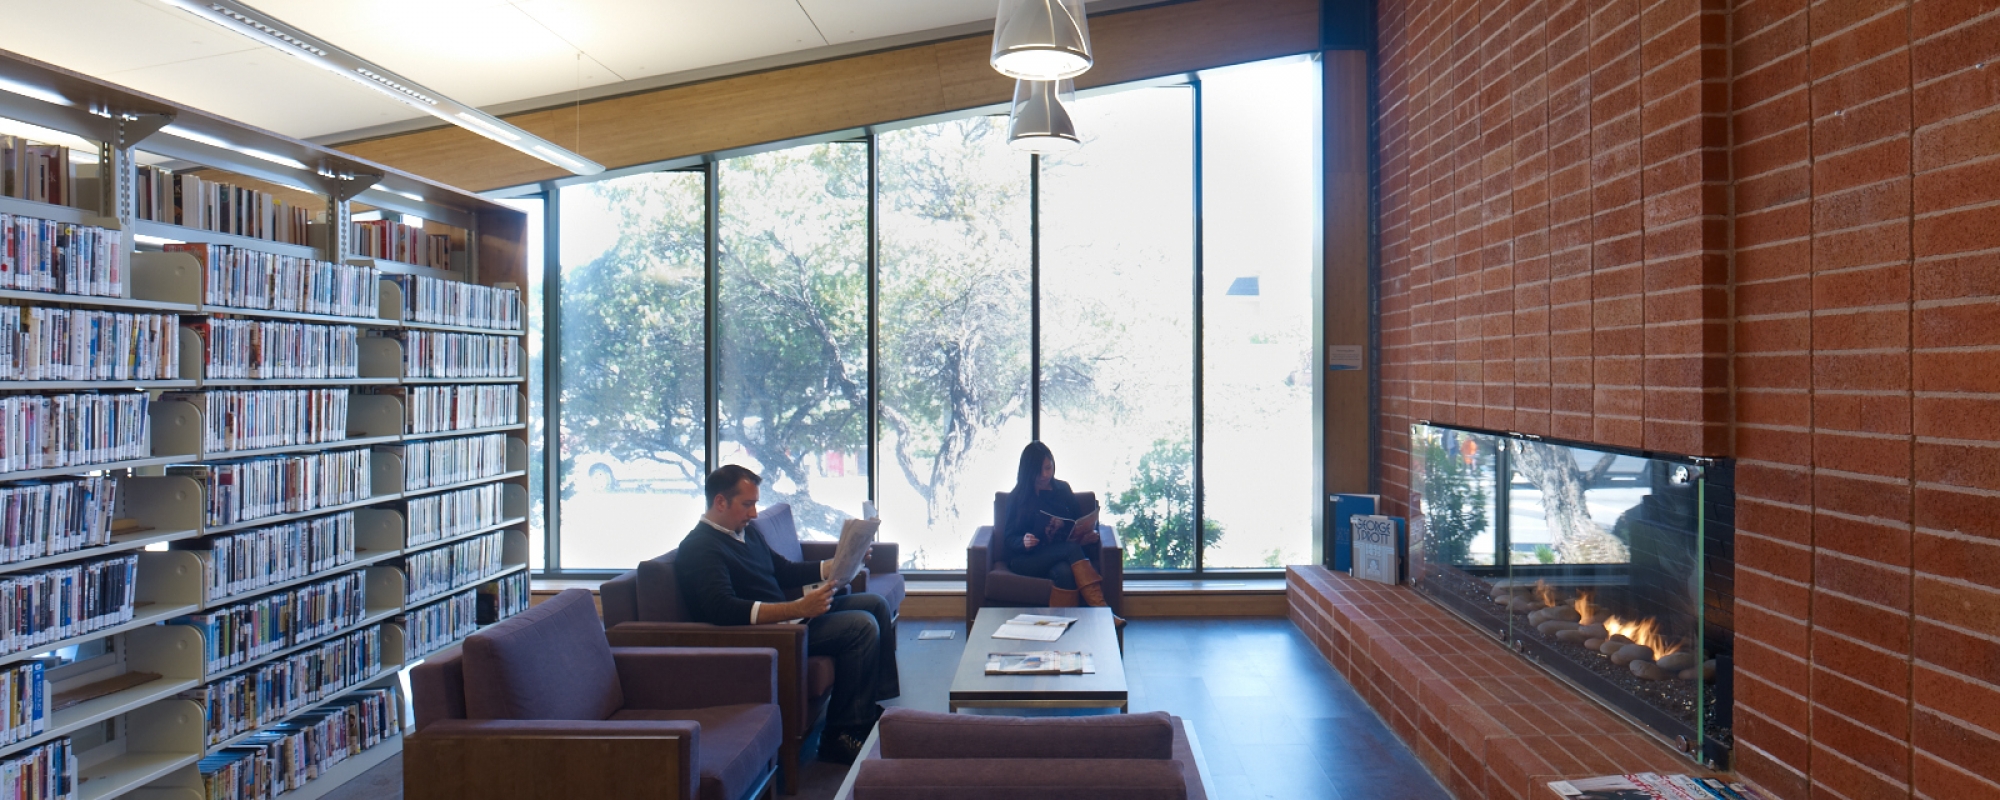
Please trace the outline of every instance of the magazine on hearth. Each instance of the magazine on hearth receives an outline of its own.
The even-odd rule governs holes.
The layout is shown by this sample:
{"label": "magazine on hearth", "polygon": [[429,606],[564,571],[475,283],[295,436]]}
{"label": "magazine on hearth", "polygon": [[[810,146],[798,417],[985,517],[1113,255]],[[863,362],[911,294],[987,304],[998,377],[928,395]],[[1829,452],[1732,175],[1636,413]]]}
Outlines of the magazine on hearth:
{"label": "magazine on hearth", "polygon": [[1089,653],[1074,651],[1038,651],[1014,653],[990,653],[984,672],[990,675],[1084,674],[1095,674],[1094,661]]}
{"label": "magazine on hearth", "polygon": [[1740,785],[1733,787],[1711,778],[1698,779],[1682,774],[1668,775],[1647,772],[1551,782],[1547,785],[1560,796],[1580,800],[1744,800],[1746,795],[1738,791]]}
{"label": "magazine on hearth", "polygon": [[1353,574],[1355,578],[1390,584],[1399,583],[1399,554],[1397,544],[1397,524],[1395,518],[1381,515],[1354,515],[1352,519]]}
{"label": "magazine on hearth", "polygon": [[1602,777],[1551,782],[1547,785],[1561,797],[1579,800],[1665,800],[1642,787],[1623,774]]}

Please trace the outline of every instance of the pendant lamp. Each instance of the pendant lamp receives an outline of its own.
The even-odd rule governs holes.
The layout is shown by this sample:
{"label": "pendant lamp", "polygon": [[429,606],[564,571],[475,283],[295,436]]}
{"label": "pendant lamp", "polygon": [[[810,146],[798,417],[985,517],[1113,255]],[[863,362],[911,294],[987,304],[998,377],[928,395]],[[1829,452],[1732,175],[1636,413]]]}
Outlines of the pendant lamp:
{"label": "pendant lamp", "polygon": [[1039,81],[1017,80],[1009,128],[1009,144],[1017,150],[1040,154],[1052,154],[1075,150],[1082,145],[1064,99],[1074,100],[1074,90],[1072,81]]}
{"label": "pendant lamp", "polygon": [[1002,74],[1021,80],[1047,81],[1073,78],[1089,70],[1093,62],[1083,0],[1000,0],[991,55],[991,65]]}

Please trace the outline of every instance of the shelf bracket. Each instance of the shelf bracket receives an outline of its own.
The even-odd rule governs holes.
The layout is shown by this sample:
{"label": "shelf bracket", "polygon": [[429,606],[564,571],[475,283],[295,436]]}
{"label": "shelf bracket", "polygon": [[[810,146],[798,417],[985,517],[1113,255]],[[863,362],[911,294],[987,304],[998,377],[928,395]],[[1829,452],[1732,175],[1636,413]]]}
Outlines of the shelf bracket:
{"label": "shelf bracket", "polygon": [[[136,163],[132,156],[134,145],[169,125],[174,119],[173,113],[140,113],[118,112],[110,115],[108,135],[100,144],[100,214],[118,220],[120,228],[129,230],[136,215]],[[129,251],[133,242],[125,241],[123,250]]]}
{"label": "shelf bracket", "polygon": [[347,202],[373,186],[385,177],[382,173],[354,169],[323,162],[317,172],[319,180],[329,197],[336,202]]}

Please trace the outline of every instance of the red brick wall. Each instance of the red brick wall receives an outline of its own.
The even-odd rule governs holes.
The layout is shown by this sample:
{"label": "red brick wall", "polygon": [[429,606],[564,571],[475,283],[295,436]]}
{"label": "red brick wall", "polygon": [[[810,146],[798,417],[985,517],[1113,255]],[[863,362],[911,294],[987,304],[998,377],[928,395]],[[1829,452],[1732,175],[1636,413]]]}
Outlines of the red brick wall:
{"label": "red brick wall", "polygon": [[2000,0],[1380,0],[1382,492],[1394,501],[1408,496],[1407,425],[1419,419],[1689,454],[1735,456],[1738,467],[1738,760],[1742,773],[1784,797],[2000,797]]}

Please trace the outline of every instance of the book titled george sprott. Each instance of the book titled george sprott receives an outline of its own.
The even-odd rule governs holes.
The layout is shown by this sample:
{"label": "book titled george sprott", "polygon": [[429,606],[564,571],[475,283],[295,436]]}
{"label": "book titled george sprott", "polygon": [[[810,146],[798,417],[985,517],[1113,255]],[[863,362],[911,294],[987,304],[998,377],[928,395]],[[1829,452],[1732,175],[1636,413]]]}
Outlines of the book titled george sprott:
{"label": "book titled george sprott", "polygon": [[1352,557],[1353,576],[1361,579],[1390,584],[1398,583],[1398,558],[1396,524],[1394,517],[1378,515],[1355,515],[1352,519],[1353,552]]}

